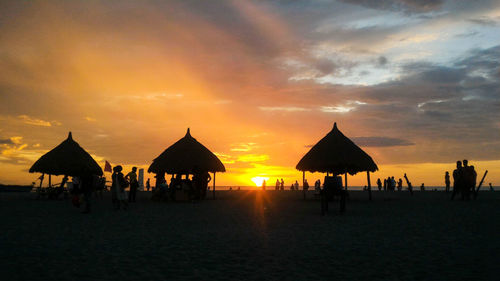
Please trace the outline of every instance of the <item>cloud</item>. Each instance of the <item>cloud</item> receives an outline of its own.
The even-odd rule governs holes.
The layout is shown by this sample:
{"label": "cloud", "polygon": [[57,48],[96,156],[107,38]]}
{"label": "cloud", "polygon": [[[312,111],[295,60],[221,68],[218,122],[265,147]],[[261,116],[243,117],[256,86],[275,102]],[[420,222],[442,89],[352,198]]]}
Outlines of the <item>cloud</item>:
{"label": "cloud", "polygon": [[312,109],[302,107],[290,106],[274,106],[276,107],[268,106],[259,106],[258,108],[263,111],[271,111],[269,112],[275,111],[294,112],[300,112],[309,111]]}
{"label": "cloud", "polygon": [[269,159],[269,155],[261,154],[248,154],[244,155],[241,155],[237,157],[237,161],[242,162],[261,162],[265,161]]}
{"label": "cloud", "polygon": [[57,121],[52,121],[52,123],[41,119],[33,118],[27,115],[19,115],[18,118],[20,120],[24,123],[26,124],[45,127],[50,127],[54,124],[55,125],[61,125],[61,123]]}
{"label": "cloud", "polygon": [[444,0],[383,0],[379,1],[363,0],[341,0],[344,2],[364,6],[369,8],[385,10],[390,10],[397,11],[402,10],[412,12],[418,12],[420,13],[427,12],[439,9],[443,4]]}
{"label": "cloud", "polygon": [[478,18],[468,19],[468,21],[473,23],[476,24],[486,26],[494,26],[498,25],[499,22],[498,21],[488,17],[481,17],[483,18]]}
{"label": "cloud", "polygon": [[9,138],[7,139],[0,139],[0,144],[14,144],[14,142]]}
{"label": "cloud", "polygon": [[408,146],[415,145],[415,144],[407,140],[395,138],[385,137],[352,137],[351,140],[357,144],[357,145],[367,147],[383,147],[404,146]]}

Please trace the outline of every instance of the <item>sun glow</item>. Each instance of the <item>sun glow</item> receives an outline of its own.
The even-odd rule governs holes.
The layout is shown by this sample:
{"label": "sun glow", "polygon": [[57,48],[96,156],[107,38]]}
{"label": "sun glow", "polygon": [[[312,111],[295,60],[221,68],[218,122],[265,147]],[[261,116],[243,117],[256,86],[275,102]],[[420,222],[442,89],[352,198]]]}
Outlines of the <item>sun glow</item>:
{"label": "sun glow", "polygon": [[265,177],[257,176],[258,177],[254,177],[251,179],[256,185],[257,186],[262,186],[264,180],[265,180],[267,184],[267,181],[268,183],[269,177]]}

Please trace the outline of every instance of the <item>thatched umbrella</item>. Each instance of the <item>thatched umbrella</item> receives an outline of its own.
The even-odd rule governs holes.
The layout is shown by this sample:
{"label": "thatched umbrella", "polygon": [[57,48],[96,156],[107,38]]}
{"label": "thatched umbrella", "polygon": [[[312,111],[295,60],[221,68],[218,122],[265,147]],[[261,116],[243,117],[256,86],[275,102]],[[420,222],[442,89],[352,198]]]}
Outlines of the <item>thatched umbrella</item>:
{"label": "thatched umbrella", "polygon": [[335,123],[332,130],[314,146],[310,150],[297,164],[296,169],[302,171],[305,177],[305,171],[316,172],[323,172],[337,174],[345,174],[346,188],[347,186],[347,173],[353,175],[359,172],[367,171],[368,187],[371,188],[369,173],[378,170],[378,167],[370,156],[338,130],[336,123]]}
{"label": "thatched umbrella", "polygon": [[49,186],[50,184],[50,175],[56,175],[79,176],[86,174],[99,175],[103,175],[102,169],[92,157],[89,153],[84,150],[78,143],[73,140],[71,131],[70,133],[69,131],[68,138],[56,147],[39,158],[32,166],[29,171],[30,173],[39,172],[45,174],[49,174]]}
{"label": "thatched umbrella", "polygon": [[225,172],[225,168],[221,161],[213,153],[191,136],[189,127],[185,136],[169,147],[162,153],[158,157],[154,159],[147,172],[159,174],[163,173],[172,174],[192,174],[197,169],[201,171],[205,171],[214,173],[213,189],[214,191],[213,196],[215,196],[215,172]]}

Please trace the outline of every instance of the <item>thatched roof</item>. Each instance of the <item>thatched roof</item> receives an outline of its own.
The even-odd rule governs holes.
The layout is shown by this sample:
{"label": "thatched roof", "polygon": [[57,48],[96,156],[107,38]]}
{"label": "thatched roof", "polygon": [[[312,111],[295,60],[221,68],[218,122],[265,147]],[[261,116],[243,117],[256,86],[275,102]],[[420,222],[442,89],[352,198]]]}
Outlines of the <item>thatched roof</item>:
{"label": "thatched roof", "polygon": [[225,172],[225,168],[221,161],[213,153],[191,136],[189,127],[185,136],[168,148],[156,158],[153,161],[148,170],[148,172],[159,173],[165,172],[169,174],[184,174],[188,173],[191,174],[196,167],[201,171],[216,172]]}
{"label": "thatched roof", "polygon": [[78,143],[73,140],[71,132],[68,133],[68,138],[56,147],[39,158],[28,171],[31,173],[37,172],[54,175],[58,175],[79,176],[87,174],[99,175],[103,174],[101,167],[97,163]]}
{"label": "thatched roof", "polygon": [[338,174],[348,173],[352,175],[362,171],[369,171],[373,172],[379,169],[370,156],[348,138],[339,131],[335,122],[333,129],[322,139],[315,145],[310,150],[299,162],[295,168],[301,171],[320,172],[330,172]]}

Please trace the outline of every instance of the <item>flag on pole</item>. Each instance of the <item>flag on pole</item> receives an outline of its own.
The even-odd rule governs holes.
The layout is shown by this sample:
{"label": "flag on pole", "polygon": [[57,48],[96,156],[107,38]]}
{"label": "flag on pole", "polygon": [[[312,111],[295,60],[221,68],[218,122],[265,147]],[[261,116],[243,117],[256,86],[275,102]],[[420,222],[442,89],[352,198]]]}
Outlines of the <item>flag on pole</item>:
{"label": "flag on pole", "polygon": [[107,172],[112,172],[112,169],[110,163],[106,160],[105,159],[105,164],[104,171]]}

